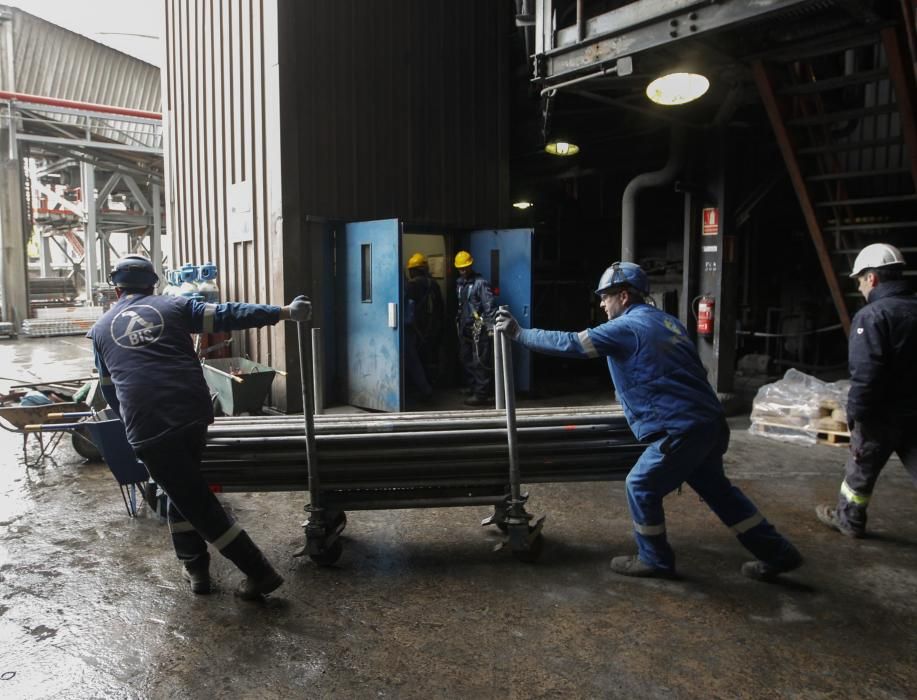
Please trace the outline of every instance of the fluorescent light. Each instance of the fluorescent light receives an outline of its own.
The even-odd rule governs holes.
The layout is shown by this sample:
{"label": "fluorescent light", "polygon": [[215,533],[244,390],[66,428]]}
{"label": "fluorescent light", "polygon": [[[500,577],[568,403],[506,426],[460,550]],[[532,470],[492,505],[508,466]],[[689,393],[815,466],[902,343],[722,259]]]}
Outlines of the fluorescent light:
{"label": "fluorescent light", "polygon": [[681,105],[692,101],[700,97],[708,91],[710,83],[705,76],[695,73],[681,72],[677,73],[671,73],[653,80],[646,88],[646,96],[655,103],[670,106]]}
{"label": "fluorescent light", "polygon": [[569,142],[557,140],[559,141],[551,141],[545,145],[545,151],[552,155],[563,156],[571,156],[577,154],[580,149],[578,145]]}
{"label": "fluorescent light", "polygon": [[533,206],[533,203],[529,201],[521,200],[519,201],[513,202],[512,206],[516,208],[521,210],[525,210]]}

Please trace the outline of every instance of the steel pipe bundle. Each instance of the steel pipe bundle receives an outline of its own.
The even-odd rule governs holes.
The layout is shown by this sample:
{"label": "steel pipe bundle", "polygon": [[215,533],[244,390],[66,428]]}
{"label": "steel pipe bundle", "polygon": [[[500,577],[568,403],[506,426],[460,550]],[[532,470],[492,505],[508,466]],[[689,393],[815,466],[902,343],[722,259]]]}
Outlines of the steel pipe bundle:
{"label": "steel pipe bundle", "polygon": [[[494,410],[385,414],[316,415],[314,421],[316,450],[323,492],[350,492],[349,508],[355,492],[365,492],[365,502],[378,504],[378,491],[385,490],[387,508],[401,496],[412,505],[420,505],[426,490],[434,502],[442,489],[449,489],[455,498],[467,498],[470,502],[491,501],[495,492],[503,493],[508,482],[509,462],[505,414]],[[636,442],[618,407],[520,409],[516,414],[519,462],[522,480],[526,483],[622,480],[646,445]],[[228,491],[308,490],[303,416],[219,418],[210,428],[201,467],[207,481]]]}

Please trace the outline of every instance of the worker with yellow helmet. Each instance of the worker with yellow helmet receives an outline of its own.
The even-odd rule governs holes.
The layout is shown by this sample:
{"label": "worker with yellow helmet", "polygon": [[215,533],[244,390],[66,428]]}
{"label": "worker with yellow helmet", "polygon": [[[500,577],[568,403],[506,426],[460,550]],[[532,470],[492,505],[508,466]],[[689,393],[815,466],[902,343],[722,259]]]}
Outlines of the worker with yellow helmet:
{"label": "worker with yellow helmet", "polygon": [[460,355],[464,381],[470,395],[464,402],[470,406],[483,406],[492,404],[493,386],[493,326],[496,307],[489,281],[473,270],[474,261],[469,251],[461,250],[455,256],[454,265],[458,273],[456,292],[458,301],[457,320]]}
{"label": "worker with yellow helmet", "polygon": [[437,282],[430,276],[427,258],[423,253],[415,252],[407,262],[406,306],[405,319],[405,370],[408,393],[422,400],[432,399],[432,388],[437,372],[439,352],[443,329],[444,305],[441,291]]}

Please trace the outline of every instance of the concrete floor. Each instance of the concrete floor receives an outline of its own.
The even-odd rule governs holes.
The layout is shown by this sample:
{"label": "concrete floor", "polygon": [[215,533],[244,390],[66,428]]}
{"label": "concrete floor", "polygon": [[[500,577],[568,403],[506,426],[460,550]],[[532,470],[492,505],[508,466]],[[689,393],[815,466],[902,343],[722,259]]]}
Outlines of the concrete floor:
{"label": "concrete floor", "polygon": [[[845,449],[787,445],[748,434],[742,418],[735,420],[727,471],[807,557],[804,567],[779,584],[758,584],[739,575],[746,552],[689,491],[667,498],[668,524],[684,581],[627,580],[608,571],[610,556],[634,551],[622,483],[532,486],[530,512],[547,515],[545,549],[540,563],[527,566],[492,548],[499,538],[477,526],[487,509],[473,508],[351,513],[341,561],[329,569],[291,555],[301,547],[304,493],[229,495],[224,501],[286,576],[287,583],[264,604],[238,602],[230,591],[240,576],[227,561],[215,556],[213,570],[220,589],[209,597],[190,594],[170,551],[167,527],[146,511],[137,520],[127,518],[116,483],[104,464],[84,464],[65,442],[41,468],[24,468],[19,435],[0,432],[0,697],[9,698],[440,698],[620,698],[913,698],[917,681],[914,652],[917,647],[917,522],[913,487],[895,459],[877,487],[871,517],[872,537],[852,542],[819,526],[813,515],[814,504],[835,499]],[[28,379],[30,371],[45,380],[83,375],[89,366],[88,348],[81,338],[0,341],[0,375]]]}

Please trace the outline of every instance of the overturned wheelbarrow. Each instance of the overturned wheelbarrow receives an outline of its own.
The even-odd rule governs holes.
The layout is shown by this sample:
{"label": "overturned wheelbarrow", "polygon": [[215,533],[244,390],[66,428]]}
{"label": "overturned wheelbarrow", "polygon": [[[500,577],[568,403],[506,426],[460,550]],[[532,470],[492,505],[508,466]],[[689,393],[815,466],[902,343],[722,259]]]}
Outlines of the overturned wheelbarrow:
{"label": "overturned wheelbarrow", "polygon": [[91,441],[99,450],[103,459],[118,482],[126,509],[130,517],[136,517],[138,509],[137,489],[143,494],[143,488],[149,480],[149,475],[145,466],[136,456],[132,447],[128,441],[123,423],[111,408],[99,411],[60,414],[68,420],[81,419],[76,422],[34,425],[26,428],[50,432],[88,431]]}

